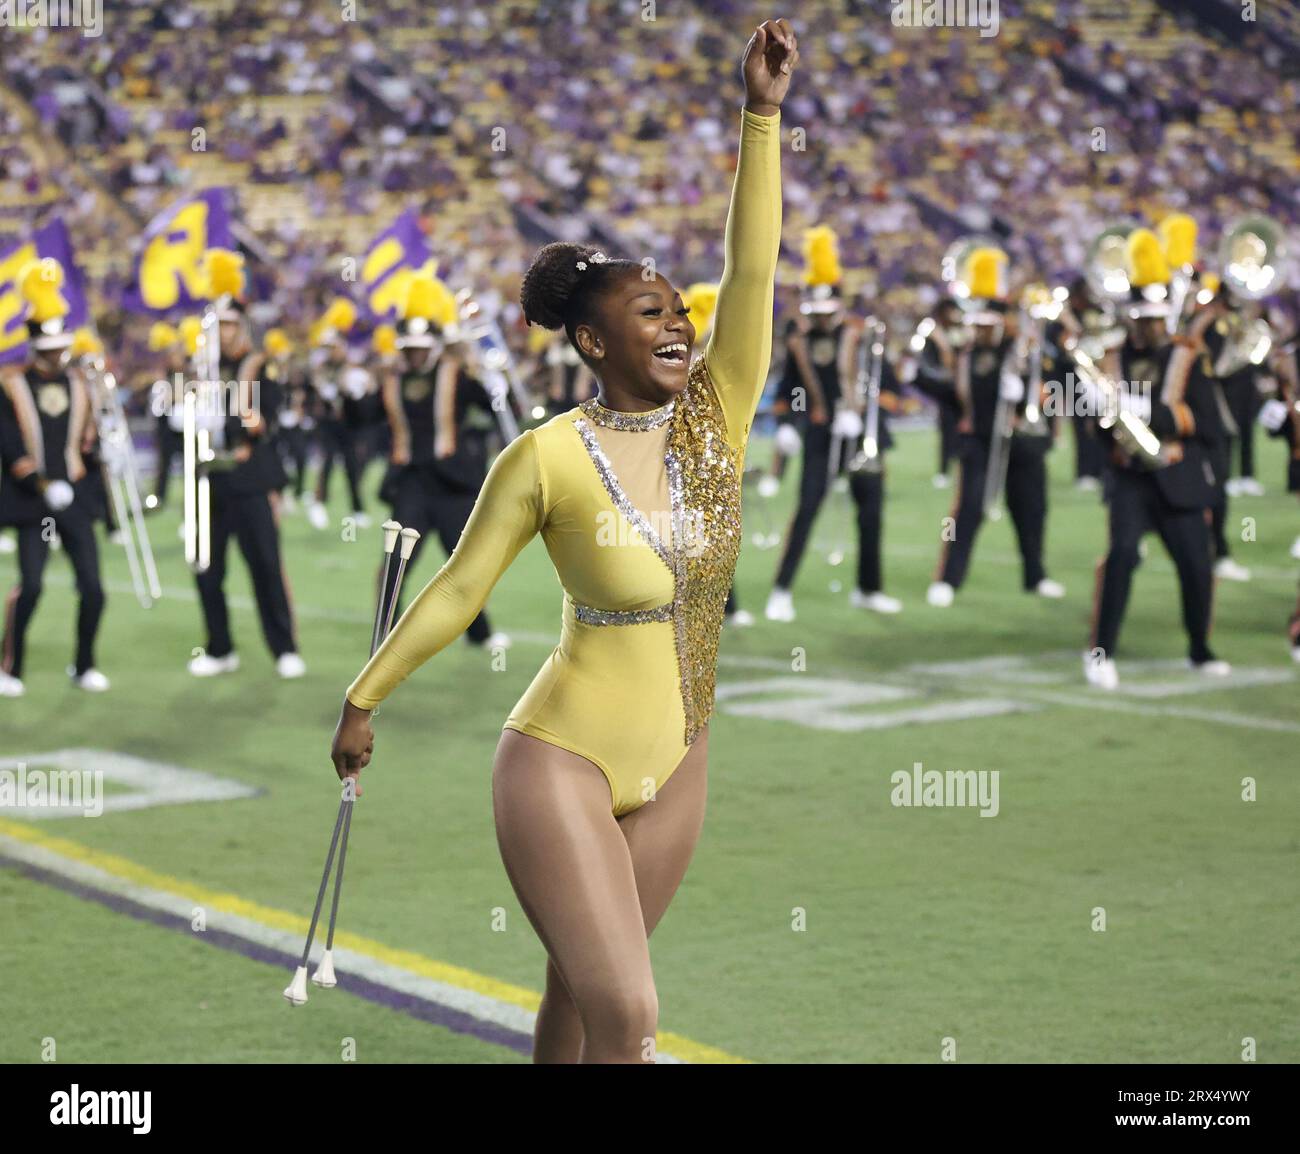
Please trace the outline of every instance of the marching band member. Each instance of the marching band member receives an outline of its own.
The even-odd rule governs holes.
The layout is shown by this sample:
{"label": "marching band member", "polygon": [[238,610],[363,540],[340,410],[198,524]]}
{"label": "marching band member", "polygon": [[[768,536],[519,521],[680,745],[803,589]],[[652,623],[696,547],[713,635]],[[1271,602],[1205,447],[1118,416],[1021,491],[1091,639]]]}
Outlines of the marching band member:
{"label": "marching band member", "polygon": [[264,360],[261,372],[261,404],[264,411],[272,415],[272,444],[284,472],[284,487],[277,493],[278,510],[293,512],[304,491],[307,450],[306,435],[303,425],[306,401],[301,378],[296,374],[292,359],[293,347],[286,332],[280,328],[272,328],[263,336],[262,353]]}
{"label": "marching band member", "polygon": [[[935,576],[926,594],[930,606],[949,607],[965,579],[977,534],[984,521],[990,457],[995,452],[1006,453],[1005,496],[1021,556],[1023,590],[1046,598],[1060,599],[1066,589],[1045,574],[1043,551],[1047,504],[1046,450],[1050,447],[1051,436],[1016,436],[1025,426],[1028,399],[1015,348],[1017,333],[1014,314],[1008,315],[1004,287],[1006,253],[994,247],[971,248],[956,273],[974,310],[965,317],[974,334],[953,355],[953,390],[960,406],[958,459],[960,472],[957,495]],[[1008,427],[996,428],[1005,405],[1014,411]]]}
{"label": "marching band member", "polygon": [[84,455],[94,440],[94,424],[86,381],[67,355],[74,337],[62,324],[68,307],[60,294],[64,273],[57,261],[47,258],[28,267],[20,278],[20,288],[30,308],[28,323],[28,359],[25,370],[11,364],[0,369],[0,525],[17,527],[20,582],[8,598],[0,672],[0,697],[22,696],[26,634],[41,594],[52,525],[73,568],[79,600],[74,663],[68,671],[76,687],[98,693],[110,688],[108,679],[94,666],[95,642],[105,603]]}
{"label": "marching band member", "polygon": [[363,440],[365,426],[372,416],[366,401],[370,395],[378,396],[374,379],[362,363],[369,351],[369,341],[358,321],[355,305],[345,298],[338,298],[329,306],[321,319],[318,339],[324,344],[324,352],[317,357],[312,382],[317,404],[316,424],[322,457],[314,499],[308,510],[309,522],[319,530],[327,529],[329,521],[326,503],[336,457],[342,459],[351,501],[352,518],[358,527],[366,527],[371,522],[364,510],[361,483],[364,469]]}
{"label": "marching band member", "polygon": [[796,619],[791,587],[804,554],[816,518],[828,491],[833,433],[851,427],[852,414],[840,417],[841,425],[833,424],[838,412],[848,412],[848,406],[841,406],[842,380],[850,379],[853,367],[845,362],[847,326],[839,288],[842,274],[833,231],[821,225],[805,233],[805,287],[799,317],[788,332],[786,344],[788,363],[794,365],[798,382],[794,396],[805,403],[791,408],[804,413],[799,499],[789,529],[765,612],[766,619],[788,623]]}
{"label": "marching band member", "polygon": [[[239,656],[234,647],[224,586],[230,538],[235,538],[250,572],[263,636],[276,661],[276,673],[287,680],[303,676],[307,669],[298,651],[289,592],[282,561],[279,533],[271,495],[284,485],[284,474],[272,445],[274,412],[263,408],[260,392],[266,354],[254,351],[243,303],[243,269],[237,254],[211,249],[207,255],[213,304],[219,324],[221,397],[226,402],[222,412],[211,416],[215,423],[213,432],[222,455],[210,474],[211,561],[209,567],[195,575],[207,634],[205,650],[189,662],[189,673],[200,678],[233,672],[239,668]],[[238,405],[230,405],[230,384],[238,389]]]}
{"label": "marching band member", "polygon": [[[486,412],[491,420],[491,400],[449,340],[454,337],[458,310],[454,296],[442,281],[430,275],[413,278],[396,339],[394,356],[380,371],[382,395],[391,430],[391,472],[382,494],[391,502],[393,519],[422,533],[409,562],[414,565],[424,544],[425,535],[435,529],[448,556],[455,550],[487,473],[486,439],[472,430],[467,419],[473,408]],[[505,633],[493,633],[485,610],[478,613],[465,629],[469,642],[490,649],[509,647],[510,639]]]}
{"label": "marching band member", "polygon": [[[1073,363],[1066,346],[1068,341],[1088,338],[1095,344],[1103,344],[1108,340],[1117,343],[1116,336],[1122,338],[1122,329],[1117,332],[1110,316],[1096,304],[1086,278],[1080,275],[1069,285],[1067,298],[1058,317],[1047,325],[1045,336],[1050,349],[1052,378],[1062,384],[1071,378]],[[1075,447],[1075,484],[1078,489],[1092,491],[1099,490],[1107,451],[1097,436],[1094,423],[1078,403],[1079,394],[1077,384],[1068,416]]]}
{"label": "marching band member", "polygon": [[1109,505],[1109,549],[1099,568],[1090,650],[1082,656],[1087,681],[1108,691],[1117,688],[1120,679],[1114,657],[1142,538],[1152,529],[1159,534],[1177,569],[1191,668],[1209,676],[1227,676],[1231,666],[1217,659],[1209,647],[1213,585],[1210,535],[1206,513],[1214,496],[1208,449],[1216,441],[1218,418],[1211,387],[1201,364],[1203,326],[1211,319],[1206,312],[1186,335],[1172,341],[1168,329],[1170,273],[1159,240],[1148,229],[1134,229],[1127,240],[1128,276],[1133,298],[1128,314],[1129,336],[1120,350],[1122,394],[1114,400],[1147,429],[1131,434],[1121,422],[1099,423],[1110,445],[1113,483]]}
{"label": "marching band member", "polygon": [[[884,325],[855,318],[846,337],[845,365],[866,365],[866,380],[859,378],[849,394],[848,407],[858,420],[847,425],[852,430],[851,449],[841,455],[849,473],[849,488],[856,510],[859,549],[856,583],[850,594],[851,606],[889,615],[901,612],[903,603],[883,592],[882,561],[883,511],[885,488],[885,454],[893,445],[888,416],[901,410],[901,392],[898,377],[886,353]],[[869,438],[874,420],[876,442],[869,447],[864,435]],[[869,395],[876,390],[875,400]]]}
{"label": "marching band member", "polygon": [[957,453],[958,438],[957,429],[960,413],[953,381],[954,348],[953,337],[965,337],[959,305],[952,297],[944,296],[936,305],[931,317],[919,327],[914,341],[921,346],[917,350],[915,384],[918,389],[936,403],[936,425],[939,432],[939,467],[933,478],[934,488],[946,488],[949,484],[949,469]]}

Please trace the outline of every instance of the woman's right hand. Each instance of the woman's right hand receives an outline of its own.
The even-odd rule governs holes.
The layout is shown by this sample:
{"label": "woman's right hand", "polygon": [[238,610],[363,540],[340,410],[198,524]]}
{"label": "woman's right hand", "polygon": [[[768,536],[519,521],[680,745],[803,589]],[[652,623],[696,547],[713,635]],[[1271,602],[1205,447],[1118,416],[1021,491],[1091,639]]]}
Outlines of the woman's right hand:
{"label": "woman's right hand", "polygon": [[357,780],[356,795],[361,796],[362,792],[359,782],[359,773],[371,761],[374,739],[370,721],[371,711],[359,708],[345,698],[332,743],[331,758],[340,780],[350,777]]}

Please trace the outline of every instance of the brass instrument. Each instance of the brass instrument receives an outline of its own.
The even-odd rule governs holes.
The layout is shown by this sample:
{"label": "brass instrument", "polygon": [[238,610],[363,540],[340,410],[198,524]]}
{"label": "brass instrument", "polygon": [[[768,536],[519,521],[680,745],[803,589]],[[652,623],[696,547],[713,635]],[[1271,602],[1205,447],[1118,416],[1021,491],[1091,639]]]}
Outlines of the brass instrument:
{"label": "brass instrument", "polygon": [[[1235,297],[1252,302],[1261,300],[1277,291],[1283,279],[1288,257],[1282,233],[1276,223],[1264,216],[1254,215],[1237,219],[1225,231],[1221,241],[1219,255],[1223,281]],[[1248,367],[1262,365],[1267,358],[1274,342],[1271,328],[1263,317],[1233,309],[1224,320],[1226,327],[1225,341],[1213,365],[1215,375],[1220,378],[1232,375]]]}
{"label": "brass instrument", "polygon": [[186,562],[195,574],[206,572],[211,562],[211,497],[209,473],[217,458],[211,414],[220,412],[220,331],[217,307],[210,305],[204,310],[193,363],[196,380],[186,382],[181,402],[182,410],[181,424],[183,472],[183,530]]}
{"label": "brass instrument", "polygon": [[1122,390],[1076,342],[1067,342],[1067,350],[1073,359],[1076,375],[1092,395],[1100,428],[1111,431],[1116,442],[1129,457],[1147,469],[1158,469],[1170,463],[1159,440],[1148,426],[1122,405]]}
{"label": "brass instrument", "polygon": [[114,375],[107,370],[103,356],[96,351],[81,358],[80,367],[86,381],[97,433],[106,486],[118,527],[123,537],[133,589],[142,607],[149,608],[163,595],[146,524],[129,425]]}
{"label": "brass instrument", "polygon": [[850,460],[847,467],[850,473],[880,474],[884,467],[879,441],[881,385],[884,365],[886,326],[878,318],[869,318],[864,328],[858,349],[858,371],[856,385],[859,398],[865,396],[864,432],[861,446]]}
{"label": "brass instrument", "polygon": [[496,317],[489,317],[469,289],[465,288],[456,293],[458,320],[454,339],[464,342],[473,357],[481,382],[492,400],[492,408],[504,440],[509,443],[519,436],[520,430],[508,397],[513,396],[521,412],[527,413],[530,407],[527,393],[517,371],[514,359]]}

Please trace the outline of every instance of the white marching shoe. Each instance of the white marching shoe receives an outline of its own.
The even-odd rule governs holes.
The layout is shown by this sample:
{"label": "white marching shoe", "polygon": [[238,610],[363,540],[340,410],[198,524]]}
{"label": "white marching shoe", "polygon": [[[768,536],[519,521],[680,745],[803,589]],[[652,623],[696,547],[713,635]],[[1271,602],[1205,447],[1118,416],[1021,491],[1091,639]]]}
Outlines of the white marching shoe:
{"label": "white marching shoe", "polygon": [[69,667],[68,672],[69,676],[76,687],[88,692],[97,693],[108,691],[111,684],[108,678],[101,672],[93,667],[78,675],[73,667]]}
{"label": "white marching shoe", "polygon": [[792,594],[789,590],[774,588],[771,592],[764,611],[766,619],[778,622],[793,622],[795,617]]}
{"label": "white marching shoe", "polygon": [[856,588],[851,591],[849,600],[852,607],[865,609],[884,614],[895,614],[901,611],[903,607],[901,601],[879,591],[868,594]]}
{"label": "white marching shoe", "polygon": [[1093,652],[1084,652],[1083,657],[1083,666],[1086,680],[1091,685],[1097,688],[1110,691],[1118,688],[1119,678],[1117,667],[1113,659],[1105,657],[1096,657]]}
{"label": "white marching shoe", "polygon": [[769,473],[764,473],[757,482],[757,492],[759,496],[768,499],[775,497],[780,489],[781,479]]}
{"label": "white marching shoe", "polygon": [[0,697],[16,698],[25,695],[25,687],[22,681],[0,670]]}
{"label": "white marching shoe", "polygon": [[1300,644],[1295,644],[1291,650],[1291,657],[1294,662],[1300,663]]}
{"label": "white marching shoe", "polygon": [[955,588],[947,582],[935,581],[927,588],[926,599],[928,604],[934,607],[945,608],[952,605],[955,595]]}
{"label": "white marching shoe", "polygon": [[1259,497],[1265,495],[1265,490],[1261,483],[1254,477],[1238,477],[1236,481],[1235,491],[1231,491],[1230,495],[1239,495]]}
{"label": "white marching shoe", "polygon": [[295,679],[303,677],[307,671],[305,662],[297,652],[291,652],[280,655],[276,660],[276,674],[283,679]]}
{"label": "white marching shoe", "polygon": [[502,631],[494,631],[483,643],[484,648],[491,650],[500,649],[504,650],[510,648],[512,644],[512,640],[509,634]]}
{"label": "white marching shoe", "polygon": [[950,479],[948,475],[944,473],[937,473],[932,478],[932,487],[938,490],[946,489],[950,487]]}
{"label": "white marching shoe", "polygon": [[1229,556],[1221,557],[1214,565],[1214,575],[1220,579],[1237,582],[1248,582],[1252,579],[1250,569],[1241,565]]}
{"label": "white marching shoe", "polygon": [[353,512],[352,517],[353,521],[357,528],[365,529],[371,526],[372,520],[367,513],[358,510]]}
{"label": "white marching shoe", "polygon": [[1044,578],[1035,586],[1034,591],[1036,595],[1050,599],[1059,599],[1064,598],[1066,591],[1065,587],[1059,583],[1049,578]]}
{"label": "white marching shoe", "polygon": [[205,653],[200,654],[192,659],[188,664],[188,670],[191,675],[198,677],[210,677],[235,672],[239,669],[240,661],[237,653],[233,652],[224,657],[213,657]]}
{"label": "white marching shoe", "polygon": [[13,554],[16,550],[16,543],[13,537],[9,533],[0,534],[0,554]]}
{"label": "white marching shoe", "polygon": [[753,625],[754,621],[754,617],[749,611],[742,609],[737,609],[734,613],[727,615],[725,619],[726,624],[736,627],[748,627]]}
{"label": "white marching shoe", "polygon": [[1300,537],[1298,537],[1293,543],[1290,550],[1290,554],[1293,559],[1300,560]]}
{"label": "white marching shoe", "polygon": [[1212,659],[1202,662],[1194,662],[1189,659],[1188,664],[1189,669],[1204,676],[1221,678],[1230,676],[1232,671],[1231,666],[1228,662],[1217,659]]}
{"label": "white marching shoe", "polygon": [[1082,475],[1077,478],[1075,482],[1075,490],[1083,492],[1094,492],[1101,490],[1101,482],[1098,477],[1090,475]]}
{"label": "white marching shoe", "polygon": [[329,527],[329,514],[323,503],[313,502],[306,507],[307,518],[312,527],[323,531]]}

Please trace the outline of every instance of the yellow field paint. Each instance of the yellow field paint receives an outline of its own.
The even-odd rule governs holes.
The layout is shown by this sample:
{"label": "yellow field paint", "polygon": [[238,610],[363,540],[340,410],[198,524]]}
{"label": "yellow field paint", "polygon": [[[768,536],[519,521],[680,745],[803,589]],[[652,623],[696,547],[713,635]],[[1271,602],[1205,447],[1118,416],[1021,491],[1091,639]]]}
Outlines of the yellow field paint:
{"label": "yellow field paint", "polygon": [[[98,870],[122,882],[182,898],[198,906],[243,918],[271,929],[293,933],[305,939],[310,919],[164,874],[120,856],[47,834],[29,823],[0,819],[0,835],[34,846],[59,857]],[[412,951],[397,949],[359,935],[336,930],[334,945],[393,967],[535,1013],[542,996],[532,990],[495,979],[471,970],[433,959]],[[657,1050],[682,1062],[715,1064],[746,1063],[746,1059],[663,1030],[656,1037]]]}

